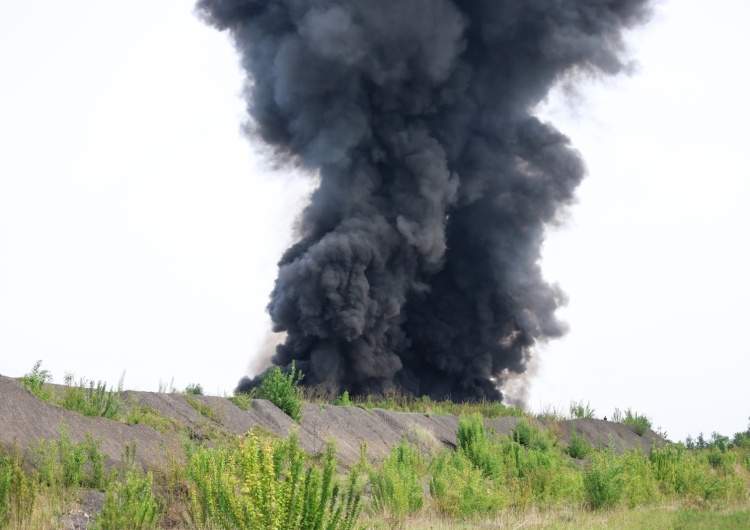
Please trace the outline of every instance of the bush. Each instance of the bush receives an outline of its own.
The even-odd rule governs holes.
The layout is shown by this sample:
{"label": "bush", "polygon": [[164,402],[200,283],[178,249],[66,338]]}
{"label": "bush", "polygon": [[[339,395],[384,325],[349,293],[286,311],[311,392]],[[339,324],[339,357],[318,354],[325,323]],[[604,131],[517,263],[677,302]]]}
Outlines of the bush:
{"label": "bush", "polygon": [[36,396],[46,401],[50,401],[52,398],[52,393],[47,385],[52,382],[52,377],[50,371],[41,369],[42,360],[38,360],[34,365],[31,372],[21,377],[21,381],[24,388]]}
{"label": "bush", "polygon": [[437,509],[442,514],[451,517],[470,517],[478,515],[492,516],[498,514],[502,511],[505,501],[502,489],[498,483],[487,478],[483,474],[462,452],[444,451],[432,461],[430,468],[431,473],[430,492]]}
{"label": "bush", "polygon": [[540,429],[537,425],[533,425],[524,419],[521,419],[516,425],[511,434],[512,439],[518,443],[530,449],[537,449],[543,451],[548,451],[553,445],[552,441],[548,435]]}
{"label": "bush", "polygon": [[153,485],[153,477],[151,473],[145,474],[136,466],[126,472],[122,480],[114,480],[106,490],[102,511],[95,518],[93,528],[97,530],[119,530],[123,529],[142,530],[158,528],[159,508],[152,491]]}
{"label": "bush", "polygon": [[252,395],[248,393],[240,393],[236,395],[228,398],[228,400],[241,409],[247,411],[251,410],[252,404]]}
{"label": "bush", "polygon": [[620,502],[624,489],[623,477],[621,471],[621,463],[612,449],[595,453],[590,466],[584,473],[583,481],[585,497],[591,509],[609,508],[613,507]]}
{"label": "bush", "polygon": [[591,408],[589,403],[584,404],[582,400],[579,402],[572,401],[569,408],[570,412],[570,417],[573,419],[594,418],[595,410]]}
{"label": "bush", "polygon": [[258,393],[259,398],[269,400],[296,421],[300,421],[301,417],[302,397],[299,382],[303,379],[304,375],[299,371],[295,371],[294,361],[289,374],[284,374],[278,366],[273,366],[267,373],[262,376],[262,381]]}
{"label": "bush", "polygon": [[585,436],[576,434],[575,427],[571,427],[571,435],[570,444],[565,449],[566,453],[573,458],[578,459],[582,459],[592,453],[594,449],[592,445]]}
{"label": "bush", "polygon": [[651,428],[652,424],[651,419],[645,415],[640,415],[636,412],[633,412],[628,408],[623,419],[620,414],[621,419],[618,422],[630,425],[633,429],[635,433],[641,436],[649,429]]}
{"label": "bush", "polygon": [[370,472],[370,479],[372,487],[372,496],[375,509],[383,512],[396,523],[400,524],[406,516],[418,512],[424,505],[424,495],[421,480],[421,473],[423,464],[419,451],[404,439],[399,445],[393,447],[390,455],[380,466]]}
{"label": "bush", "polygon": [[65,379],[66,389],[60,404],[63,408],[91,417],[103,417],[117,421],[123,416],[124,410],[121,397],[123,388],[124,372],[118,384],[117,392],[111,388],[107,391],[107,385],[101,381],[97,383],[81,378],[78,384],[75,383],[73,374],[66,374]]}
{"label": "bush", "polygon": [[342,395],[338,396],[333,402],[333,405],[340,406],[352,406],[352,402],[349,395],[348,391],[344,391]]}
{"label": "bush", "polygon": [[6,453],[0,445],[0,528],[11,526],[15,528],[25,527],[31,516],[37,497],[37,491],[35,483],[27,477],[21,455],[16,446],[11,453]]}
{"label": "bush", "polygon": [[199,384],[190,384],[186,387],[185,392],[186,394],[193,395],[203,395],[203,390],[202,386],[198,383]]}
{"label": "bush", "polygon": [[39,482],[57,490],[80,487],[96,489],[103,489],[105,485],[104,462],[104,455],[100,450],[102,441],[94,439],[91,434],[87,433],[84,442],[74,442],[69,438],[66,424],[61,424],[59,439],[52,441],[41,441],[34,452],[32,460],[37,471]]}
{"label": "bush", "polygon": [[343,492],[336,478],[335,444],[329,443],[321,466],[306,465],[307,457],[300,448],[296,434],[292,434],[288,440],[259,439],[254,433],[249,433],[248,438],[236,444],[213,449],[200,446],[189,457],[188,465],[189,491],[188,513],[193,526],[226,529],[249,528],[261,530],[283,529],[320,530],[351,530],[357,522],[361,509],[361,495],[356,486],[356,474],[350,474]]}
{"label": "bush", "polygon": [[458,434],[458,449],[488,478],[502,479],[504,469],[503,456],[494,445],[485,427],[482,417],[477,413],[469,417],[463,416],[459,417]]}

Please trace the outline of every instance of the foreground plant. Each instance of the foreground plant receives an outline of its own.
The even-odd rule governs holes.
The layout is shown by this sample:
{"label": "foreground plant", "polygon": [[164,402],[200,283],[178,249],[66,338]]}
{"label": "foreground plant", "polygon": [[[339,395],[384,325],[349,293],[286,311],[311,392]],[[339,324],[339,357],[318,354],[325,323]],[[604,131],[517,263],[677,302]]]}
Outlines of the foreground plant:
{"label": "foreground plant", "polygon": [[356,476],[353,472],[345,481],[343,491],[336,474],[335,444],[329,443],[321,465],[312,464],[300,447],[295,433],[287,440],[262,439],[250,432],[246,439],[236,444],[214,449],[199,447],[189,457],[188,469],[189,487],[189,516],[193,525],[198,528],[273,530],[278,529],[325,530],[351,530],[357,522],[361,509],[361,494],[356,484]]}
{"label": "foreground plant", "polygon": [[304,377],[301,371],[297,371],[293,362],[289,373],[285,374],[278,366],[274,366],[262,377],[262,381],[258,391],[258,397],[262,399],[267,399],[273,403],[298,423],[301,419],[302,394],[299,384]]}

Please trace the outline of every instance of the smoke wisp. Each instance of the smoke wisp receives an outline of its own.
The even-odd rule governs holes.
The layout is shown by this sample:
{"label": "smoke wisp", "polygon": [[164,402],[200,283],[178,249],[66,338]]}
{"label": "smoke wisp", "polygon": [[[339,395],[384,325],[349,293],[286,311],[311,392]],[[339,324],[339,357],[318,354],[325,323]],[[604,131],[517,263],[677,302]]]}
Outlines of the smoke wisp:
{"label": "smoke wisp", "polygon": [[[272,361],[283,368],[294,362],[305,374],[304,384],[327,383],[354,393],[379,391],[392,386],[414,394],[457,399],[499,398],[503,374],[524,374],[535,344],[560,336],[566,329],[554,314],[565,301],[564,292],[543,280],[539,262],[545,230],[571,202],[586,168],[564,134],[533,116],[533,110],[559,80],[580,74],[615,75],[627,67],[623,31],[648,21],[649,0],[198,0],[197,11],[206,22],[231,34],[247,74],[248,134],[265,142],[281,160],[319,173],[320,183],[300,218],[296,243],[283,255],[268,308],[276,332],[287,332]],[[244,378],[240,390],[255,383]]]}

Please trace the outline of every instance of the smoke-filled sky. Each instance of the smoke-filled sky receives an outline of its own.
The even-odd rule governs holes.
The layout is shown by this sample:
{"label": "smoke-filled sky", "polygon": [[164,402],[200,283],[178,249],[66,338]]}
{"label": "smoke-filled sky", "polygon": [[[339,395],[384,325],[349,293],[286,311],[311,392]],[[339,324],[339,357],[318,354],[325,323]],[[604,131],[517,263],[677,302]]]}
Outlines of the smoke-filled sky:
{"label": "smoke-filled sky", "polygon": [[[115,383],[124,369],[126,386],[150,391],[173,378],[178,389],[198,381],[211,393],[229,392],[266,340],[270,322],[265,310],[283,251],[292,243],[292,225],[314,183],[314,177],[275,169],[259,141],[250,141],[240,133],[245,118],[240,61],[227,36],[196,19],[191,2],[131,2],[119,5],[90,2],[26,2],[5,9],[0,29],[0,374],[19,376],[41,358],[59,382],[67,371]],[[571,400],[588,400],[601,416],[629,406],[649,415],[674,438],[716,430],[728,434],[746,428],[750,407],[748,347],[744,338],[750,258],[744,233],[750,215],[740,207],[750,188],[743,126],[750,117],[743,55],[750,43],[742,24],[750,13],[740,2],[671,1],[659,4],[649,24],[626,35],[628,54],[639,62],[631,76],[582,80],[575,94],[558,88],[534,112],[568,137],[589,170],[561,224],[548,235],[541,263],[545,281],[559,284],[570,301],[557,314],[570,331],[535,351],[538,363],[528,389],[529,406],[566,408]]]}

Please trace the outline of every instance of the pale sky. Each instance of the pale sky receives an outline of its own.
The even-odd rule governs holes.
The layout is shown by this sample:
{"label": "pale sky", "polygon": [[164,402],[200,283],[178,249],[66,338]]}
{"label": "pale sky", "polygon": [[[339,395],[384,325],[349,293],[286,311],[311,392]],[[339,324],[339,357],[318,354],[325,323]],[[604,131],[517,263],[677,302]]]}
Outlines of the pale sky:
{"label": "pale sky", "polygon": [[[0,375],[21,376],[40,358],[59,383],[67,372],[115,384],[124,370],[126,388],[153,391],[173,378],[178,389],[197,382],[212,394],[230,393],[264,342],[269,326],[265,308],[276,273],[275,262],[291,240],[290,229],[310,190],[310,178],[276,172],[240,132],[244,115],[238,59],[226,36],[202,24],[192,13],[193,0],[111,2],[33,0],[5,5],[0,25]],[[647,414],[674,439],[717,430],[728,435],[746,428],[750,414],[750,347],[747,342],[750,257],[745,229],[749,227],[750,163],[747,153],[750,81],[748,66],[750,3],[733,0],[676,0],[661,3],[650,26],[630,35],[631,55],[639,63],[632,77],[585,81],[575,97],[556,92],[538,112],[569,136],[590,170],[564,225],[550,232],[542,265],[548,278],[561,284],[571,302],[560,314],[571,326],[567,337],[539,348],[537,375],[531,379],[529,406],[536,410],[549,405],[566,410],[571,400],[589,401],[600,417],[628,407]]]}

